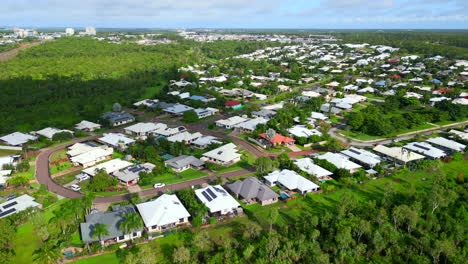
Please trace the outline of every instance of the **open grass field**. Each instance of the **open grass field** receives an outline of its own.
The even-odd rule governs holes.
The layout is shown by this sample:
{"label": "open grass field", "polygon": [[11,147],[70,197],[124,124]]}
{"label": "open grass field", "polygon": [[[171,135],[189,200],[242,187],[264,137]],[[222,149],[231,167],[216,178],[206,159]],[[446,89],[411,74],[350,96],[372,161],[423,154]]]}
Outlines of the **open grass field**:
{"label": "open grass field", "polygon": [[54,178],[54,181],[58,183],[59,184],[64,185],[73,181],[74,179],[75,181],[75,176],[79,174],[81,172],[79,171],[75,171],[73,172],[72,172],[62,176]]}
{"label": "open grass field", "polygon": [[57,163],[53,165],[50,165],[50,173],[52,174],[56,174],[56,173],[64,171],[73,167],[74,167],[72,163],[70,161],[67,161],[63,162]]}
{"label": "open grass field", "polygon": [[14,150],[0,149],[0,157],[8,156],[13,155],[19,154],[20,152],[21,151]]}
{"label": "open grass field", "polygon": [[[314,215],[321,216],[325,211],[333,213],[337,205],[342,199],[343,195],[348,194],[355,196],[359,202],[365,202],[383,197],[385,190],[391,186],[399,193],[403,195],[409,191],[413,190],[417,192],[421,192],[430,188],[432,180],[440,173],[445,173],[449,179],[454,179],[460,174],[466,176],[466,170],[467,160],[453,161],[449,163],[442,163],[439,169],[431,170],[425,170],[413,172],[404,170],[399,172],[392,176],[366,182],[363,184],[356,184],[349,188],[341,188],[331,193],[308,194],[307,196],[285,202],[281,201],[275,204],[263,207],[257,204],[244,206],[246,215],[242,217],[238,217],[226,222],[215,225],[206,229],[212,240],[221,244],[228,240],[233,240],[237,233],[238,227],[250,222],[258,224],[264,228],[268,228],[269,224],[269,214],[272,207],[279,207],[279,215],[277,224],[287,224],[298,219],[303,213],[307,211]],[[181,244],[184,238],[183,233],[175,233],[148,243],[154,250],[155,254],[155,258],[166,258],[171,256],[174,246]],[[81,260],[73,263],[101,263],[116,264],[121,263],[114,253],[104,255],[85,260]],[[330,181],[325,183],[339,187],[338,183],[334,181]],[[194,229],[193,232],[199,232],[201,229]],[[421,178],[428,178],[423,182]]]}
{"label": "open grass field", "polygon": [[67,148],[63,148],[63,149],[58,150],[51,154],[50,157],[50,162],[55,162],[55,161],[67,158],[67,154],[66,154],[68,150]]}
{"label": "open grass field", "polygon": [[28,171],[24,172],[20,172],[16,173],[13,174],[12,177],[15,176],[23,176],[29,179],[30,180],[36,179],[35,178],[35,166],[33,165],[31,165]]}

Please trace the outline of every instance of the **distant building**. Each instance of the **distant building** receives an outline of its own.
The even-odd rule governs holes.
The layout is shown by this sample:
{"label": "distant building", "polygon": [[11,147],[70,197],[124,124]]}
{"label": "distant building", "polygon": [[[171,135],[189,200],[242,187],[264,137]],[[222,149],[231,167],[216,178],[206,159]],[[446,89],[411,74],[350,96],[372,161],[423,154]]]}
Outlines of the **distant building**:
{"label": "distant building", "polygon": [[95,27],[86,27],[85,32],[87,35],[96,35],[96,31]]}
{"label": "distant building", "polygon": [[124,111],[118,112],[114,112],[110,111],[105,113],[101,116],[102,118],[108,121],[110,126],[118,126],[129,123],[135,121],[135,117],[128,113]]}
{"label": "distant building", "polygon": [[75,34],[75,30],[72,28],[66,28],[65,31],[66,35],[71,36]]}

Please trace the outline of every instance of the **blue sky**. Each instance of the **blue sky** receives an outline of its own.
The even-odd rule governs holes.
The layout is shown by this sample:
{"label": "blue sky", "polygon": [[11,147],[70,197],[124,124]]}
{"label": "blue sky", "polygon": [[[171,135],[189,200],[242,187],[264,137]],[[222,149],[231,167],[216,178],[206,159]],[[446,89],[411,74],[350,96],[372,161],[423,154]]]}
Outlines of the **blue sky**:
{"label": "blue sky", "polygon": [[0,26],[41,27],[82,27],[86,26],[105,27],[185,28],[201,27],[214,28],[288,28],[367,29],[468,29],[468,0],[307,0],[1,0],[0,9]]}

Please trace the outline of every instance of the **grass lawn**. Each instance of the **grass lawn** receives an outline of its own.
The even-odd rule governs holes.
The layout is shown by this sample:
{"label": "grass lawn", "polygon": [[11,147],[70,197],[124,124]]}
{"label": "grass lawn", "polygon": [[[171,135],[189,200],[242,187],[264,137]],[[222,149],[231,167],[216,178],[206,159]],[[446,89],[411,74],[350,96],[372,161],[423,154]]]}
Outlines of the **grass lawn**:
{"label": "grass lawn", "polygon": [[79,174],[81,172],[79,171],[76,171],[72,172],[62,176],[54,178],[54,181],[61,185],[64,185],[73,181],[74,179],[75,181],[75,176]]}
{"label": "grass lawn", "polygon": [[28,171],[24,172],[20,172],[12,174],[12,178],[14,176],[23,176],[29,179],[30,180],[36,179],[35,178],[35,166],[33,165],[31,165]]}
{"label": "grass lawn", "polygon": [[390,137],[393,137],[398,135],[416,131],[436,127],[430,124],[424,124],[417,127],[409,129],[403,130],[398,131],[387,135],[381,136],[373,136],[358,132],[341,130],[337,131],[344,135],[350,137],[354,139],[363,140],[369,140],[382,139]]}
{"label": "grass lawn", "polygon": [[129,193],[128,189],[123,191],[111,192],[95,192],[93,193],[97,196],[106,196],[104,197],[117,195]]}
{"label": "grass lawn", "polygon": [[188,170],[182,172],[178,174],[174,174],[168,173],[162,174],[154,178],[154,183],[142,186],[140,187],[143,189],[148,189],[153,188],[153,184],[156,183],[172,184],[175,183],[190,180],[199,178],[204,177],[208,175],[208,173],[192,169],[188,169]]}
{"label": "grass lawn", "polygon": [[250,166],[250,165],[247,160],[242,160],[228,167],[225,167],[215,171],[215,172],[219,174],[219,173],[223,173],[237,170],[245,168],[249,168]]}
{"label": "grass lawn", "polygon": [[119,159],[117,158],[123,159],[125,156],[125,154],[119,152],[115,152],[112,154],[112,158],[115,159]]}
{"label": "grass lawn", "polygon": [[218,115],[213,115],[211,116],[210,116],[196,120],[195,122],[187,122],[183,119],[179,120],[182,122],[188,124],[195,124],[210,120],[214,119],[220,116]]}
{"label": "grass lawn", "polygon": [[50,162],[52,162],[63,159],[67,158],[67,154],[66,154],[68,150],[65,148],[54,152],[54,153],[51,154],[50,158]]}
{"label": "grass lawn", "polygon": [[22,151],[15,150],[1,149],[0,149],[0,157],[14,155],[18,154]]}
{"label": "grass lawn", "polygon": [[91,258],[84,259],[73,262],[73,263],[80,264],[97,264],[95,263],[104,264],[118,264],[119,262],[119,260],[115,252],[113,253],[105,254]]}
{"label": "grass lawn", "polygon": [[[326,211],[333,213],[336,206],[342,200],[343,194],[348,193],[356,197],[358,201],[365,202],[383,197],[384,193],[388,186],[392,185],[396,191],[404,195],[408,190],[413,189],[418,192],[429,189],[435,176],[443,172],[447,174],[449,178],[455,178],[459,173],[466,174],[466,160],[449,162],[442,164],[439,170],[425,170],[413,172],[404,170],[399,172],[392,176],[366,182],[363,184],[355,184],[351,187],[338,189],[334,192],[328,193],[309,194],[305,197],[301,196],[294,200],[286,201],[279,201],[278,203],[266,206],[261,206],[257,204],[247,206],[243,205],[246,216],[236,218],[205,229],[215,243],[223,244],[227,240],[232,240],[237,233],[240,226],[250,222],[256,223],[266,229],[269,227],[269,216],[271,208],[278,207],[279,211],[279,216],[276,224],[281,225],[286,225],[298,219],[306,210],[315,215],[320,216]],[[153,249],[155,259],[161,259],[171,257],[174,247],[180,245],[184,237],[184,232],[171,234],[163,238],[157,239],[148,243]],[[75,262],[76,263],[119,263],[115,253],[111,253],[105,255]],[[325,184],[340,186],[336,181],[329,181]],[[421,181],[421,178],[427,178],[427,181]],[[200,229],[193,229],[195,233]],[[276,186],[275,190],[280,190]]]}
{"label": "grass lawn", "polygon": [[444,125],[449,125],[449,124],[461,122],[468,121],[468,118],[463,118],[465,119],[462,119],[458,121],[443,121],[435,123],[437,125],[443,126]]}
{"label": "grass lawn", "polygon": [[57,163],[53,165],[50,165],[50,173],[52,174],[56,174],[56,173],[64,171],[73,167],[74,167],[72,163],[70,161],[67,161],[63,162]]}
{"label": "grass lawn", "polygon": [[343,117],[339,117],[335,115],[332,116],[327,120],[333,123],[337,123],[336,124],[340,123],[343,119]]}

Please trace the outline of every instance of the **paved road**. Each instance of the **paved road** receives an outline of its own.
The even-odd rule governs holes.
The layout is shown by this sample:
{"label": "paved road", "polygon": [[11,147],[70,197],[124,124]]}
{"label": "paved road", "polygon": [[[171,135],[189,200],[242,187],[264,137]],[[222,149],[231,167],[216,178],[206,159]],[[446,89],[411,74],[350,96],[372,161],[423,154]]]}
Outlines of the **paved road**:
{"label": "paved road", "polygon": [[[94,136],[75,140],[71,142],[54,147],[43,151],[37,156],[36,165],[36,178],[39,183],[45,185],[49,191],[64,197],[72,199],[79,198],[83,196],[81,193],[73,191],[61,185],[54,182],[51,177],[49,167],[49,157],[54,152],[79,142],[93,140],[99,137],[101,135]],[[219,174],[214,174],[209,176],[168,185],[162,188],[144,190],[140,192],[141,197],[155,195],[166,190],[175,190],[205,183],[207,183],[213,180],[218,176],[225,178],[232,178],[255,172],[253,169],[242,169]],[[103,203],[118,202],[128,200],[130,194],[122,194],[124,195],[119,195],[107,197],[99,197],[95,199],[94,203]]]}
{"label": "paved road", "polygon": [[42,43],[43,42],[34,42],[30,43],[24,44],[17,48],[1,53],[0,54],[0,61],[5,60],[6,60],[17,55],[18,54],[20,50]]}

